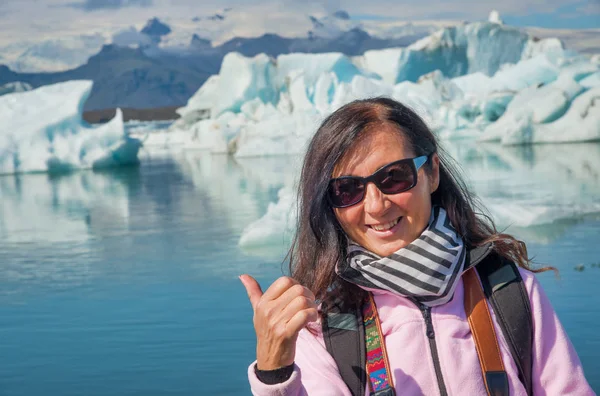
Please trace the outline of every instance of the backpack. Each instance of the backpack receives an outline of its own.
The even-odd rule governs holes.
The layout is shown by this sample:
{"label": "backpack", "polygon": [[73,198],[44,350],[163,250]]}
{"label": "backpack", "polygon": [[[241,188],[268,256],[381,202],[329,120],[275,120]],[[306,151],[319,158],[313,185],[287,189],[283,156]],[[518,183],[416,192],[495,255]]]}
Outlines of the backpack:
{"label": "backpack", "polygon": [[[475,267],[482,284],[485,296],[492,307],[519,373],[519,378],[526,390],[528,395],[532,395],[531,375],[532,369],[533,324],[529,299],[522,279],[515,263],[500,256],[492,251],[492,243],[471,249],[467,253],[465,269]],[[339,305],[333,305],[328,311],[322,325],[324,339],[327,350],[334,359],[341,376],[353,396],[364,396],[367,385],[365,331],[360,307],[342,310]]]}

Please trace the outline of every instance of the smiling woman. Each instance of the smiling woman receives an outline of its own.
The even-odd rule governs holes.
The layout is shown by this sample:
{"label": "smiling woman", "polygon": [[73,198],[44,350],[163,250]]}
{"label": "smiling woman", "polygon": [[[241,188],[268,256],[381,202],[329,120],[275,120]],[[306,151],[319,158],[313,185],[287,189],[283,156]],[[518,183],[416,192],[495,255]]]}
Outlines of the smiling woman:
{"label": "smiling woman", "polygon": [[290,251],[292,276],[277,279],[264,294],[252,276],[242,275],[254,312],[254,325],[257,336],[257,360],[249,368],[250,385],[255,395],[469,394],[512,395],[553,394],[593,395],[583,373],[581,363],[531,268],[524,243],[507,234],[498,233],[490,219],[478,213],[474,199],[425,123],[409,108],[389,98],[358,100],[340,108],[324,121],[311,142],[305,158],[299,188],[299,218],[295,241]]}
{"label": "smiling woman", "polygon": [[[410,146],[404,144],[403,139],[394,126],[385,124],[373,128],[374,132],[362,134],[356,144],[345,153],[334,170],[334,177],[345,175],[365,176],[377,170],[374,176],[385,177],[381,183],[352,183],[353,188],[348,190],[362,190],[360,201],[334,208],[335,215],[348,238],[369,250],[381,256],[387,256],[399,249],[405,247],[419,236],[428,223],[431,212],[431,195],[437,188],[439,181],[439,159],[436,153],[418,157],[420,165],[426,165],[418,170],[415,165],[415,155]],[[329,186],[335,186],[340,180],[349,181],[354,177],[333,179]],[[401,163],[397,162],[381,167],[391,159],[397,159],[405,162]]]}

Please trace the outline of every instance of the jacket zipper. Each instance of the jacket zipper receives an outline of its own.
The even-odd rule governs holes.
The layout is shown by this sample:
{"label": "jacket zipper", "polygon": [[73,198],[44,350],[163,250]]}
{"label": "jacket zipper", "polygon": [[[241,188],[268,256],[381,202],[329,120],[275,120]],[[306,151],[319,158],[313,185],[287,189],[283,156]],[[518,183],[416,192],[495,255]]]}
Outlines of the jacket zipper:
{"label": "jacket zipper", "polygon": [[448,395],[441,370],[440,362],[436,344],[435,333],[433,327],[431,315],[431,307],[429,307],[419,303],[416,303],[420,310],[425,321],[426,327],[426,335],[429,341],[429,345],[437,379],[439,390],[441,396],[446,396]]}

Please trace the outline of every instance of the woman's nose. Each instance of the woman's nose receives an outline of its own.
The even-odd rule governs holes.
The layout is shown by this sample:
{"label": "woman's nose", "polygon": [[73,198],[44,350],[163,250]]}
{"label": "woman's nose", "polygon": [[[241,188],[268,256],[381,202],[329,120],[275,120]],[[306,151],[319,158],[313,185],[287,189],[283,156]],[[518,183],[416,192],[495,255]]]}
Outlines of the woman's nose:
{"label": "woman's nose", "polygon": [[388,209],[389,202],[384,194],[372,183],[367,183],[364,201],[364,208],[365,212],[372,214],[379,214],[384,211]]}

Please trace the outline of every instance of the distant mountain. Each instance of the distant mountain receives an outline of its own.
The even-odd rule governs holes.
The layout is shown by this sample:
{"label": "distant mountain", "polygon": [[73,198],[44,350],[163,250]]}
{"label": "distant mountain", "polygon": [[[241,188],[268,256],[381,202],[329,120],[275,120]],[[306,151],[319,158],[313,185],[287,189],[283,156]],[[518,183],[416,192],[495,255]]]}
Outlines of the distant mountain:
{"label": "distant mountain", "polygon": [[144,27],[142,28],[141,33],[145,34],[149,36],[156,36],[160,37],[168,34],[172,31],[170,27],[162,22],[156,17],[148,21]]}
{"label": "distant mountain", "polygon": [[208,49],[212,47],[211,41],[203,38],[202,38],[196,34],[194,34],[191,39],[190,46],[192,49],[199,50],[204,50]]}
{"label": "distant mountain", "polygon": [[83,66],[65,72],[53,73],[15,73],[5,66],[0,66],[0,85],[15,81],[21,81],[35,87],[71,80],[86,79],[93,80],[94,84],[91,94],[85,105],[85,110],[93,110],[118,107],[139,108],[150,108],[182,105],[194,93],[209,76],[218,72],[218,66],[209,59],[204,68],[202,56],[190,57],[183,62],[176,56],[149,57],[140,49],[125,48],[107,44]]}
{"label": "distant mountain", "polygon": [[382,39],[370,36],[367,32],[359,28],[354,28],[332,39],[313,36],[306,38],[285,38],[275,34],[268,34],[255,38],[236,38],[228,41],[215,48],[224,54],[234,51],[247,56],[254,56],[260,53],[264,53],[271,56],[275,56],[294,52],[311,53],[340,52],[350,56],[362,55],[367,50],[395,47],[404,47],[425,36],[425,34],[418,34],[390,39]]}
{"label": "distant mountain", "polygon": [[[85,106],[86,111],[119,107],[126,108],[146,108],[179,106],[184,105],[210,75],[217,74],[224,56],[233,50],[246,56],[253,56],[262,53],[275,57],[281,54],[296,52],[313,53],[340,52],[350,56],[359,55],[371,49],[405,46],[424,36],[425,34],[389,39],[373,37],[360,28],[354,28],[330,38],[311,35],[306,38],[287,38],[274,34],[266,34],[253,38],[235,38],[213,48],[210,41],[194,35],[187,48],[161,48],[155,45],[141,48],[120,47],[116,45],[106,45],[84,65],[64,72],[48,73],[17,73],[4,66],[0,66],[0,85],[12,82],[19,81],[29,84],[35,88],[40,86],[69,80],[84,79],[94,80],[93,90]],[[168,34],[170,28],[154,17],[139,33],[160,39],[160,35]],[[343,13],[335,18],[344,18]]]}
{"label": "distant mountain", "polygon": [[350,15],[346,11],[342,10],[340,10],[333,13],[333,16],[339,19],[348,20],[350,19]]}

